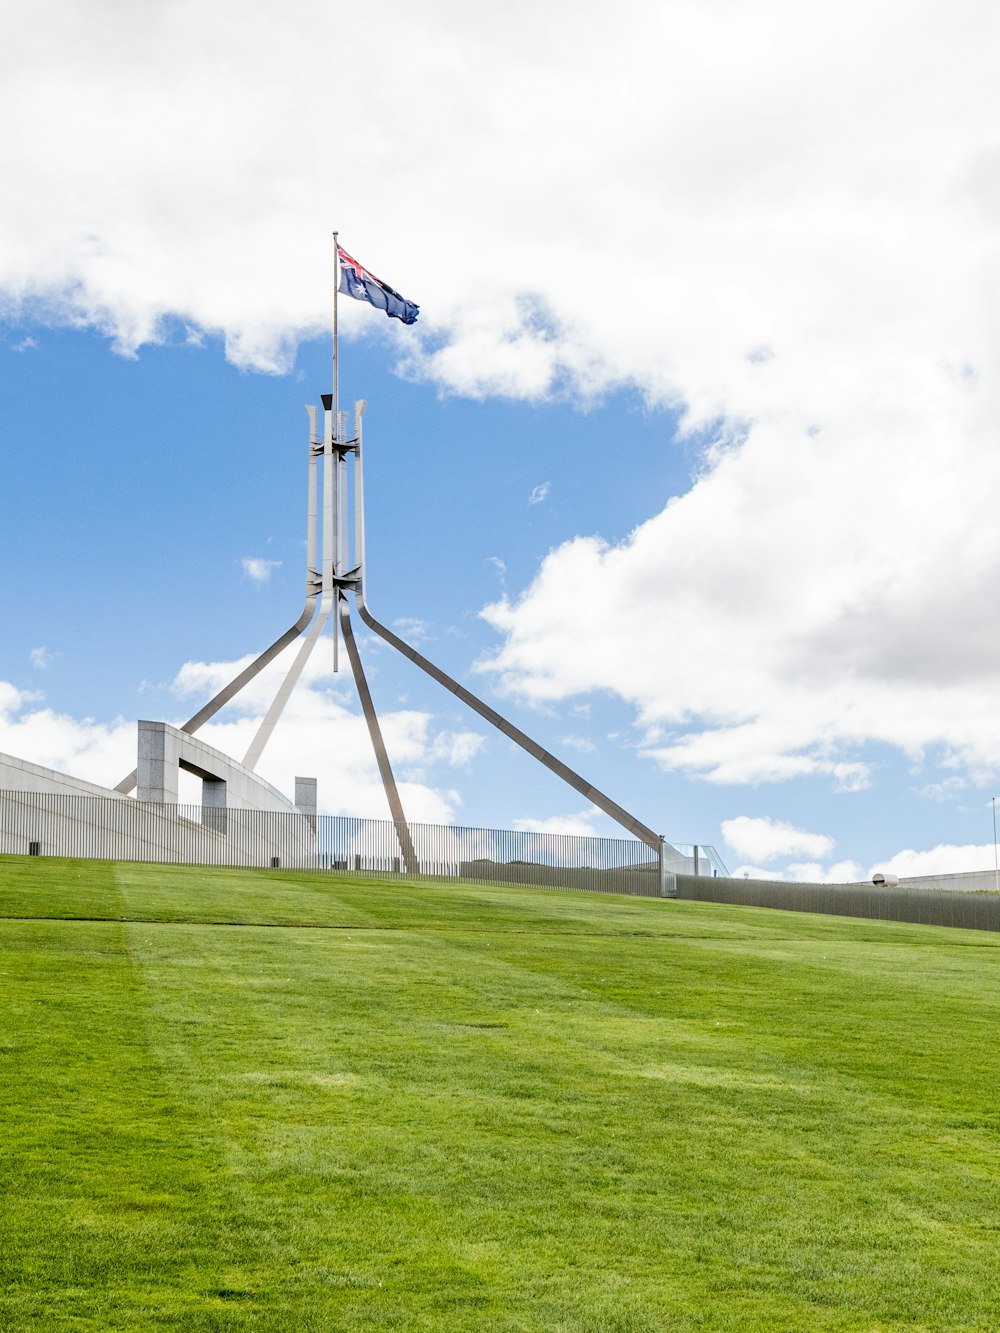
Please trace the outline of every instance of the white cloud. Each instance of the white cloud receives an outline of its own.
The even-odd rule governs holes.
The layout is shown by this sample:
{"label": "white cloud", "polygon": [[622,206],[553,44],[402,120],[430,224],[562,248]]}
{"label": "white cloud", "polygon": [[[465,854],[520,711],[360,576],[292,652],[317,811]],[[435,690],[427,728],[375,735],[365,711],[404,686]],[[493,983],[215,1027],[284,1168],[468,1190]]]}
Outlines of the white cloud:
{"label": "white cloud", "polygon": [[37,350],[39,344],[32,336],[27,336],[11,346],[11,350],[18,353],[21,353],[32,350]]}
{"label": "white cloud", "polygon": [[551,486],[550,482],[546,481],[535,486],[532,490],[528,498],[528,505],[536,505],[544,502],[547,498],[550,492]]}
{"label": "white cloud", "polygon": [[253,581],[259,583],[266,583],[270,578],[273,570],[280,567],[282,563],[280,560],[271,560],[260,557],[243,557],[241,562],[245,574]]}
{"label": "white cloud", "polygon": [[[486,7],[394,0],[350,14],[353,43],[379,52],[383,68],[421,70],[419,99],[406,79],[373,79],[366,62],[339,62],[336,109],[301,97],[301,49],[334,50],[344,27],[343,7],[304,0],[279,8],[259,0],[122,8],[48,0],[20,8],[0,51],[0,168],[10,202],[0,219],[1,308],[104,328],[126,353],[162,334],[163,316],[222,335],[234,363],[274,370],[289,366],[298,337],[326,329],[331,218],[361,259],[423,305],[415,332],[344,301],[344,329],[393,342],[410,372],[453,392],[539,398],[562,390],[582,400],[619,385],[634,386],[650,404],[681,408],[687,430],[708,447],[698,484],[617,546],[583,537],[552,552],[527,592],[486,612],[504,640],[492,663],[505,688],[542,701],[607,689],[631,703],[648,732],[648,753],[665,768],[743,784],[808,775],[853,790],[872,780],[865,743],[890,745],[918,760],[929,749],[954,769],[994,770],[1000,749],[1000,703],[993,683],[1000,624],[989,612],[1000,575],[1000,401],[998,95],[994,66],[1000,11],[977,0],[926,0],[916,20],[901,0],[844,0],[843,4],[626,0],[609,28],[595,3]],[[606,608],[600,653],[587,653],[594,604]],[[337,173],[315,172],[328,153],[336,114]],[[394,205],[406,193],[407,226]]]}
{"label": "white cloud", "polygon": [[796,828],[788,823],[764,817],[739,816],[722,822],[721,828],[723,839],[738,857],[745,857],[766,863],[785,857],[801,854],[822,858],[836,845],[829,835],[812,833]]}
{"label": "white cloud", "polygon": [[0,751],[103,785],[112,786],[136,765],[136,723],[118,719],[110,723],[100,723],[88,718],[76,719],[43,706],[39,693],[19,690],[8,682],[0,681]]}
{"label": "white cloud", "polygon": [[573,815],[552,816],[544,819],[530,818],[517,819],[513,823],[514,830],[553,835],[590,837],[595,835],[593,821],[596,816],[595,811],[585,810]]}
{"label": "white cloud", "polygon": [[[856,860],[846,859],[826,865],[820,859],[833,848],[833,841],[823,835],[811,835],[768,820],[746,820],[742,818],[723,823],[723,835],[738,856],[747,855],[766,864],[777,859],[784,859],[798,852],[817,858],[809,861],[793,861],[778,868],[742,863],[732,871],[733,876],[812,883],[853,883],[870,881],[875,871],[890,872],[900,878],[988,870],[994,867],[994,849],[992,843],[976,845],[941,844],[926,850],[905,849],[875,863],[866,872]],[[789,836],[782,842],[781,835],[786,829]],[[746,825],[770,826],[757,829]],[[741,826],[730,833],[731,825]],[[773,830],[773,843],[768,840]]]}
{"label": "white cloud", "polygon": [[29,656],[32,666],[40,670],[45,670],[51,665],[51,654],[47,648],[43,646],[38,646],[30,650]]}
{"label": "white cloud", "polygon": [[980,871],[994,868],[994,845],[990,843],[981,845],[959,845],[941,844],[924,851],[905,849],[872,867],[871,873],[878,870],[891,872],[900,877]]}
{"label": "white cloud", "polygon": [[9,682],[0,680],[0,717],[8,716],[14,714],[26,704],[39,701],[45,696],[39,691],[29,691],[20,689]]}
{"label": "white cloud", "polygon": [[853,860],[844,860],[825,867],[817,862],[791,863],[782,869],[764,868],[750,864],[740,865],[731,872],[733,877],[775,881],[818,884],[831,883],[841,884],[862,882],[864,878],[861,866]]}
{"label": "white cloud", "polygon": [[813,883],[854,883],[861,882],[863,875],[862,868],[856,861],[844,860],[825,868],[817,863],[792,863],[787,868],[787,877],[793,881]]}
{"label": "white cloud", "polygon": [[566,735],[561,738],[559,744],[564,747],[572,748],[583,753],[591,753],[596,750],[596,746],[594,742],[586,737],[571,735]]}
{"label": "white cloud", "polygon": [[[261,776],[287,795],[293,794],[295,776],[317,777],[320,812],[387,818],[388,810],[364,718],[348,702],[347,687],[336,684],[328,665],[313,655],[257,767]],[[134,721],[97,722],[92,719],[77,719],[40,706],[40,696],[0,681],[0,750],[106,786],[113,786],[136,766],[136,730]],[[461,798],[453,788],[427,784],[420,776],[428,763],[452,769],[467,765],[483,745],[482,738],[467,732],[433,734],[431,715],[414,710],[399,709],[379,715],[383,734],[407,817],[415,822],[450,823]],[[242,759],[291,659],[288,649],[220,713],[200,729],[199,736],[228,755]],[[251,659],[229,662],[186,662],[173,683],[174,693],[187,704],[182,714],[169,720],[177,725],[239,672]]]}
{"label": "white cloud", "polygon": [[412,643],[419,643],[426,642],[430,637],[429,627],[426,621],[417,617],[400,617],[393,620],[393,625],[400,635]]}
{"label": "white cloud", "polygon": [[466,767],[486,746],[486,738],[476,733],[461,731],[439,733],[434,739],[429,748],[427,757],[430,762],[444,762],[454,767]]}
{"label": "white cloud", "polygon": [[964,777],[950,776],[939,782],[927,784],[917,790],[916,794],[928,799],[941,803],[951,800],[960,792],[967,788],[968,782]]}
{"label": "white cloud", "polygon": [[[918,762],[929,747],[954,768],[994,770],[1000,749],[1000,703],[992,683],[993,664],[1000,653],[1000,624],[984,613],[1000,575],[1000,532],[991,515],[1000,484],[1000,445],[984,427],[967,436],[942,408],[931,439],[913,456],[914,421],[901,422],[898,434],[860,420],[825,437],[792,436],[777,426],[757,427],[738,448],[722,453],[691,491],[615,546],[587,536],[567,543],[547,555],[534,582],[515,602],[503,597],[483,613],[503,637],[502,646],[482,668],[496,673],[502,690],[547,703],[606,689],[631,703],[646,731],[645,751],[663,767],[726,782],[752,783],[818,775],[849,791],[872,781],[861,747],[872,740],[894,746]],[[580,653],[579,644],[590,641],[594,601],[604,609],[600,653]]]}
{"label": "white cloud", "polygon": [[499,556],[488,556],[486,563],[490,564],[496,571],[501,590],[506,589],[506,576],[507,568],[505,563]]}

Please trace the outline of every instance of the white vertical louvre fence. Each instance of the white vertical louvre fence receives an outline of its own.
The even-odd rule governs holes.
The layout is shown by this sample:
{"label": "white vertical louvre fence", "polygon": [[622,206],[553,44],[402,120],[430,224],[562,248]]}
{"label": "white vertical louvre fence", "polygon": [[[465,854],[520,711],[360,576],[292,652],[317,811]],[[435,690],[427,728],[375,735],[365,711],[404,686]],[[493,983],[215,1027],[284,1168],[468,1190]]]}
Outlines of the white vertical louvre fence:
{"label": "white vertical louvre fence", "polygon": [[[384,877],[408,874],[392,821],[216,807],[154,804],[135,800],[0,790],[0,854],[52,856],[169,863],[308,870]],[[538,832],[410,824],[420,875],[484,883],[522,884],[648,896],[660,894],[659,856],[638,840],[546,834]],[[710,876],[726,873],[712,847],[666,843],[664,868],[671,874]]]}

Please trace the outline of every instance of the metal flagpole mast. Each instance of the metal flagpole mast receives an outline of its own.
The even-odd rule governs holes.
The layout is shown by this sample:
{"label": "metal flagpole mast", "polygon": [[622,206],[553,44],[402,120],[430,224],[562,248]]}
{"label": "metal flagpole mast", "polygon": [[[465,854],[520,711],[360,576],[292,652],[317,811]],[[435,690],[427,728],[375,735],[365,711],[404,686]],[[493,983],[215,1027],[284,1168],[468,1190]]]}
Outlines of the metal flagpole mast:
{"label": "metal flagpole mast", "polygon": [[[332,234],[334,255],[333,274],[332,370],[331,412],[334,443],[340,443],[341,438],[339,410],[339,351],[338,298],[340,273],[338,231],[334,230]],[[334,487],[332,501],[334,507],[331,549],[333,560],[332,574],[339,574],[339,553],[340,483],[342,474],[339,452],[334,451],[324,465],[331,467],[334,473]],[[332,623],[333,645],[333,672],[339,672],[339,614],[340,590],[335,589]]]}
{"label": "metal flagpole mast", "polygon": [[333,319],[333,342],[332,365],[333,380],[332,399],[332,406],[335,424],[339,419],[338,342],[338,315],[339,267],[339,258],[338,231],[334,230],[332,234],[334,246]]}
{"label": "metal flagpole mast", "polygon": [[[322,552],[319,585],[321,596],[319,610],[308,633],[243,758],[244,767],[254,770],[332,612],[333,652],[333,670],[339,670],[340,608],[343,596],[339,581],[344,571],[347,530],[344,499],[346,494],[346,467],[343,436],[337,404],[338,378],[338,334],[337,295],[339,272],[338,250],[334,231],[333,392],[322,397],[324,425],[322,446],[316,442],[316,408],[308,407],[313,465],[317,453],[323,457]],[[312,472],[310,480],[311,547],[307,562],[311,568],[316,558],[315,523],[316,509],[315,480]]]}

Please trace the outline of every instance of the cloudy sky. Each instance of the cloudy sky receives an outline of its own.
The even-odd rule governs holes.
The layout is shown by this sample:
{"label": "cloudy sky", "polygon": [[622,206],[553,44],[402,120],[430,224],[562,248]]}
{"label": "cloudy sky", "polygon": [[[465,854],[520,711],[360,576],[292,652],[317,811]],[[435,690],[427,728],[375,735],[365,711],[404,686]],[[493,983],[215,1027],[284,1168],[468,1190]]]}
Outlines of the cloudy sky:
{"label": "cloudy sky", "polygon": [[[296,619],[302,596],[306,403],[329,387],[330,234],[422,308],[414,329],[344,301],[343,396],[367,398],[372,609],[648,823],[677,840],[715,843],[730,866],[800,877],[853,877],[890,864],[904,873],[993,865],[991,799],[1000,784],[1000,479],[997,300],[1000,271],[1000,10],[980,1],[623,0],[613,15],[592,3],[269,3],[13,0],[0,42],[2,359],[0,748],[112,785],[132,767],[136,716],[183,721],[226,674]],[[380,646],[363,639],[374,691],[412,818],[614,832],[614,827]],[[348,677],[331,675],[324,650],[259,767],[279,785],[315,772],[325,810],[381,813],[381,797]],[[239,753],[276,683],[272,677],[204,734]]]}

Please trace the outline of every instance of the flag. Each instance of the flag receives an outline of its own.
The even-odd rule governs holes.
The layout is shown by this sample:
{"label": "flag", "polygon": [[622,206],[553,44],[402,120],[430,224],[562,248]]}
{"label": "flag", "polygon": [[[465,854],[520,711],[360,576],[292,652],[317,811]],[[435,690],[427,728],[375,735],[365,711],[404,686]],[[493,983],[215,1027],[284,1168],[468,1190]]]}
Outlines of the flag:
{"label": "flag", "polygon": [[337,249],[340,266],[340,277],[339,292],[359,300],[363,300],[384,311],[390,317],[396,317],[409,326],[416,321],[420,307],[406,299],[388,285],[377,278],[346,253],[338,242]]}

